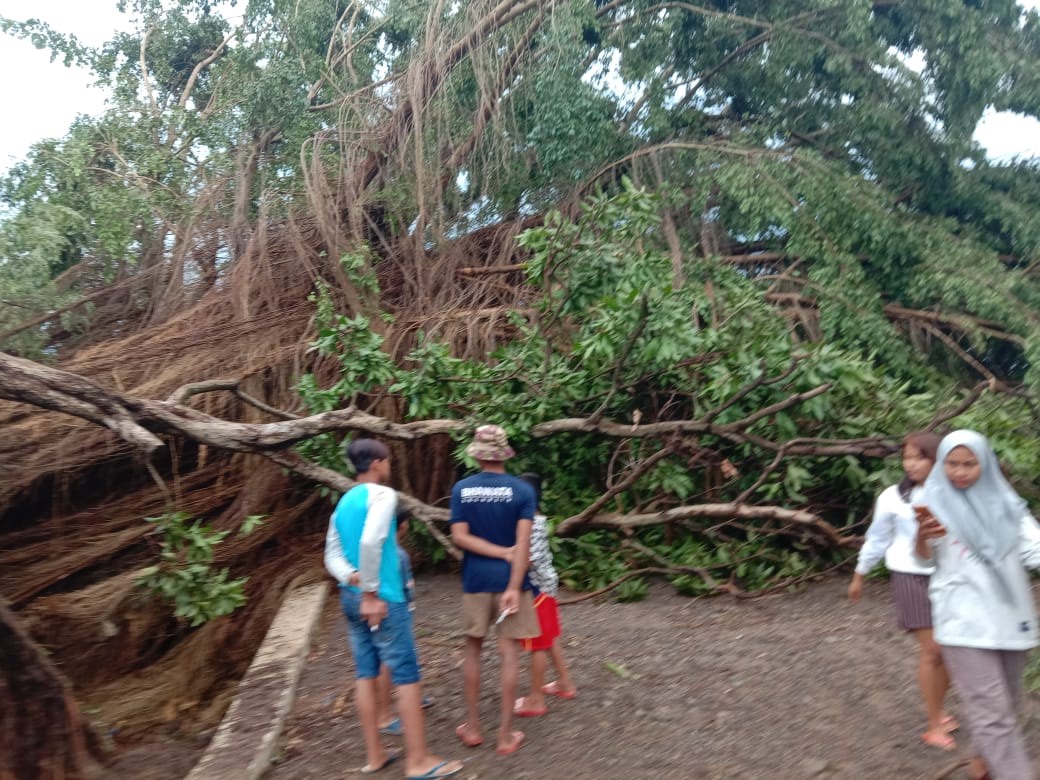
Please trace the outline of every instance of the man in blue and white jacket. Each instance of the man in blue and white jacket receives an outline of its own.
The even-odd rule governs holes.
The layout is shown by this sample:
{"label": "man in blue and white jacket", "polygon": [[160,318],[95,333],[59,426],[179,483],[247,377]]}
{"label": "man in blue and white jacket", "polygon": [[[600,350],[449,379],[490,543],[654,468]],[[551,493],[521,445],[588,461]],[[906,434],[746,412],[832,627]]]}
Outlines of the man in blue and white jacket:
{"label": "man in blue and white jacket", "polygon": [[342,607],[348,623],[349,636],[355,662],[357,707],[366,747],[367,764],[359,770],[363,774],[375,773],[402,756],[386,750],[380,739],[377,720],[377,681],[381,665],[386,664],[398,693],[398,703],[405,741],[405,776],[413,780],[449,777],[462,769],[461,761],[445,761],[428,752],[425,741],[420,673],[413,632],[412,613],[409,608],[397,544],[396,492],[386,484],[390,478],[390,452],[383,443],[370,439],[356,439],[349,444],[345,453],[357,471],[357,484],[342,497],[333,513],[326,539],[325,565],[340,585]]}

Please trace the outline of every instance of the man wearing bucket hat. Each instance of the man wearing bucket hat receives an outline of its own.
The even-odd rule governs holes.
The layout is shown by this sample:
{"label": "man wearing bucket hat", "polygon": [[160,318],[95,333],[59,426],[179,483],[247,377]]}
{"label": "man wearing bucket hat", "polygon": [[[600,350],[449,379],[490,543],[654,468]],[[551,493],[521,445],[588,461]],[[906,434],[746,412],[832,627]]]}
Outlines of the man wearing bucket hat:
{"label": "man wearing bucket hat", "polygon": [[492,627],[497,627],[501,686],[500,719],[496,750],[499,755],[513,754],[523,743],[524,733],[511,729],[518,673],[519,640],[539,636],[540,630],[527,577],[531,528],[536,507],[534,491],[527,483],[507,473],[504,462],[515,455],[505,431],[498,425],[484,425],[477,428],[466,453],[477,461],[481,471],[456,483],[451,495],[451,525],[453,542],[464,551],[462,571],[465,646],[463,667],[467,720],[455,730],[464,745],[475,747],[483,742],[479,720],[480,658],[484,639]]}

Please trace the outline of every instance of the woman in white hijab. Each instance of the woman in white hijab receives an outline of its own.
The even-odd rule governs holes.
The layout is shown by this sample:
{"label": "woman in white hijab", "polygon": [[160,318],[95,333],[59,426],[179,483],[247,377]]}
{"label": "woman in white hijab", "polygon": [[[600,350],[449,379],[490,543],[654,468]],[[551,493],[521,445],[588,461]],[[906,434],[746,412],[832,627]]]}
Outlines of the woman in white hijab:
{"label": "woman in white hijab", "polygon": [[1040,527],[1002,473],[995,455],[985,437],[973,431],[959,430],[946,436],[939,445],[936,463],[915,506],[919,527],[914,551],[921,560],[936,565],[929,584],[936,642],[940,645],[947,669],[962,701],[976,754],[970,769],[974,777],[998,780],[1031,780],[1035,779],[1016,718],[1027,651],[1038,644],[1036,608],[1025,567],[1040,568]]}

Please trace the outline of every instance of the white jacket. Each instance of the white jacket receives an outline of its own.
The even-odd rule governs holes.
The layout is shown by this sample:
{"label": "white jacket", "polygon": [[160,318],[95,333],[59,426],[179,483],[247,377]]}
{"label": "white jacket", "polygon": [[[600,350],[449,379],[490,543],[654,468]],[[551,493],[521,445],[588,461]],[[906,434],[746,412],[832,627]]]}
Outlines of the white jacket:
{"label": "white jacket", "polygon": [[[930,579],[929,592],[932,608],[935,641],[943,645],[1005,650],[1026,650],[1038,646],[1037,613],[1026,567],[1040,569],[1040,526],[1032,516],[1026,514],[1021,521],[1019,546],[996,565],[1006,567],[1012,598],[1011,604],[1002,598],[994,574],[951,534],[930,541],[935,569]],[[918,558],[919,563],[928,562]]]}
{"label": "white jacket", "polygon": [[[873,516],[860,551],[855,571],[865,576],[883,557],[888,571],[912,574],[930,575],[934,568],[930,565],[921,565],[921,561],[912,553],[917,531],[917,524],[911,504],[903,500],[897,485],[891,485],[880,494],[875,504]],[[911,492],[911,501],[920,494],[921,487],[914,487]]]}

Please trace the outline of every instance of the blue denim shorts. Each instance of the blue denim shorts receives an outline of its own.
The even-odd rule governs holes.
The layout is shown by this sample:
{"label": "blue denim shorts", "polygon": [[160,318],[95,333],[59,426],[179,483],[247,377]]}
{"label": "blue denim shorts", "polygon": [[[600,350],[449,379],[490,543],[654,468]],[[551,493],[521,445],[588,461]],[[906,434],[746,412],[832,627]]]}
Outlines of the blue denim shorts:
{"label": "blue denim shorts", "polygon": [[374,632],[360,616],[361,593],[341,587],[341,605],[347,620],[349,637],[354,657],[357,679],[370,679],[378,676],[381,664],[385,664],[390,670],[392,684],[405,685],[420,682],[420,671],[413,633],[412,613],[407,603],[387,602],[387,615]]}

